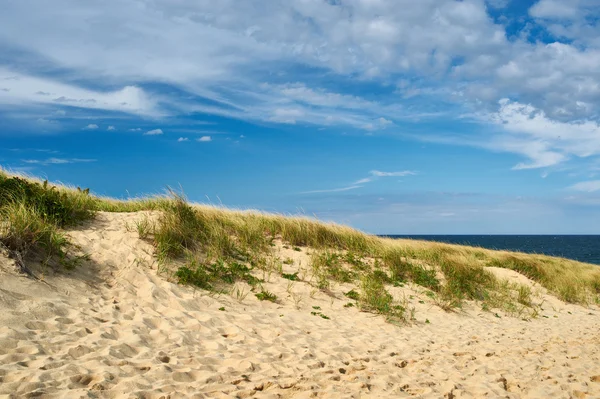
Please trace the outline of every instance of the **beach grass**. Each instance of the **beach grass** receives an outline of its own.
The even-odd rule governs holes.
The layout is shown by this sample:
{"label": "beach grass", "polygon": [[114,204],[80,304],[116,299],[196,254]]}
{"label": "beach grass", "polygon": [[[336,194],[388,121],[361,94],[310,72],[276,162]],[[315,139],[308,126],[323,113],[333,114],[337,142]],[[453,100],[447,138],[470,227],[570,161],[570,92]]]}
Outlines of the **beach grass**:
{"label": "beach grass", "polygon": [[[276,240],[296,251],[310,251],[311,284],[322,290],[333,284],[354,284],[354,298],[361,309],[398,318],[403,317],[406,309],[393,298],[388,289],[410,283],[425,289],[440,307],[449,310],[461,307],[465,301],[480,302],[484,308],[500,307],[519,313],[523,308],[532,306],[530,287],[522,285],[508,285],[494,276],[489,267],[509,269],[526,276],[566,302],[584,304],[600,301],[600,267],[562,258],[403,239],[397,240],[369,235],[346,226],[319,221],[311,218],[226,209],[219,207],[189,203],[183,194],[170,191],[163,195],[127,200],[117,200],[93,195],[87,190],[14,175],[0,169],[0,242],[14,254],[25,258],[32,250],[66,265],[72,257],[65,229],[92,219],[97,212],[126,212],[155,211],[152,217],[147,215],[134,226],[140,237],[153,243],[158,261],[163,265],[174,265],[173,278],[182,283],[209,290],[223,290],[225,286],[241,281],[255,286],[261,282],[250,272],[260,270],[269,274],[283,275],[283,265],[293,265],[289,258],[279,259],[274,249]],[[298,274],[287,273],[287,280],[298,280]]]}

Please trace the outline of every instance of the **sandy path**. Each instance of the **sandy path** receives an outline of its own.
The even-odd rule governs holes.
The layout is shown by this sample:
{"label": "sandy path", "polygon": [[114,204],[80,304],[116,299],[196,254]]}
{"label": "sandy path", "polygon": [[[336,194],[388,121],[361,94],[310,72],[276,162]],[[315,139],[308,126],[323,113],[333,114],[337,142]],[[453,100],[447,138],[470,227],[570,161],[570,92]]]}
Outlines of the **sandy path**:
{"label": "sandy path", "polygon": [[[449,314],[416,299],[418,321],[402,328],[387,323],[380,317],[343,307],[347,299],[333,299],[319,291],[311,298],[309,285],[298,283],[290,290],[304,296],[299,310],[286,292],[287,280],[272,278],[267,287],[283,299],[281,304],[258,301],[251,293],[241,303],[230,296],[209,297],[200,291],[172,284],[157,276],[150,245],[138,239],[136,233],[126,231],[139,214],[99,214],[98,220],[72,233],[73,239],[93,255],[90,262],[69,275],[47,276],[48,285],[15,275],[4,258],[0,267],[0,397],[128,398],[193,397],[203,398],[236,397],[278,398],[301,397],[359,398],[363,397],[600,398],[600,310],[565,304],[549,297],[540,318],[529,322],[478,311],[474,306],[461,314]],[[311,315],[312,307],[318,305],[330,321]]]}

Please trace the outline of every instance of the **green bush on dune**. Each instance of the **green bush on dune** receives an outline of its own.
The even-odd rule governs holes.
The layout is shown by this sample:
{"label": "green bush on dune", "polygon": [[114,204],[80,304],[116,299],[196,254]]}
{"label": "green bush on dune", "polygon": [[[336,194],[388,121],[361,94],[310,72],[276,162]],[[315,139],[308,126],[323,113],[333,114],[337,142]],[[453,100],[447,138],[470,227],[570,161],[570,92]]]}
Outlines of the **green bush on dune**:
{"label": "green bush on dune", "polygon": [[67,250],[69,243],[65,235],[61,232],[62,228],[74,225],[81,221],[93,218],[94,214],[94,200],[89,194],[89,190],[67,190],[51,185],[46,181],[42,183],[18,177],[12,177],[0,172],[0,242],[7,248],[20,258],[32,249],[38,249],[45,257],[47,261],[55,257],[62,263],[68,266],[73,264],[67,260]]}

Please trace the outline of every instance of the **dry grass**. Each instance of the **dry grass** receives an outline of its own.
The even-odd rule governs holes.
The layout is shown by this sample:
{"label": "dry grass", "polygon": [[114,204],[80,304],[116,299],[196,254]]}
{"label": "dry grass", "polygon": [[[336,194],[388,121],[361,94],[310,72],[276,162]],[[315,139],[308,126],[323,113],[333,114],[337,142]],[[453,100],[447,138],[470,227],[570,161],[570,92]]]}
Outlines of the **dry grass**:
{"label": "dry grass", "polygon": [[[55,240],[62,249],[66,244],[58,239],[62,228],[89,218],[97,211],[130,212],[145,210],[157,210],[161,212],[156,222],[143,221],[136,226],[140,236],[153,241],[159,261],[164,264],[176,260],[188,269],[180,274],[184,280],[197,281],[204,287],[221,286],[214,281],[223,278],[230,282],[249,278],[240,265],[281,273],[281,259],[274,259],[273,244],[278,239],[293,247],[307,247],[312,249],[312,268],[319,288],[326,288],[330,281],[355,284],[361,291],[360,303],[363,308],[389,314],[400,313],[400,309],[390,304],[385,285],[400,285],[410,281],[434,292],[437,304],[448,309],[459,306],[466,300],[478,301],[487,306],[505,302],[524,307],[531,306],[530,294],[523,287],[506,287],[485,268],[491,266],[514,270],[537,282],[566,302],[586,304],[600,299],[600,267],[560,258],[410,240],[395,240],[368,235],[348,227],[307,218],[268,214],[255,211],[240,211],[188,203],[183,196],[174,194],[122,201],[92,196],[85,190],[57,185],[53,190],[58,192],[60,205],[69,211],[60,215],[46,214],[23,198],[0,203],[0,240],[16,248],[34,245],[52,247]],[[12,177],[0,170],[0,182]]]}

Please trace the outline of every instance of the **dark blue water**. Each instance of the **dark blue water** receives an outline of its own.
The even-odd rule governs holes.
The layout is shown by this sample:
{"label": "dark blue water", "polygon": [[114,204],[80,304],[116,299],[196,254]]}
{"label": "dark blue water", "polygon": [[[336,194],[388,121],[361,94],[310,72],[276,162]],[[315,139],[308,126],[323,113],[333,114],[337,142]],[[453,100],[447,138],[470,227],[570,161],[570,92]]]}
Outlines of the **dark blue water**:
{"label": "dark blue water", "polygon": [[400,235],[389,235],[386,237],[395,238],[406,238],[441,242],[474,246],[492,249],[497,249],[542,254],[567,258],[600,265],[600,235],[558,235],[554,236],[548,235],[418,235],[414,236]]}

